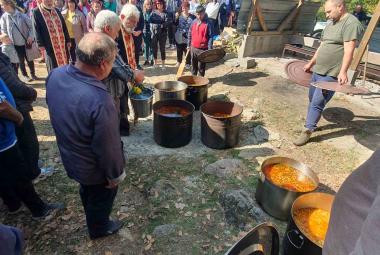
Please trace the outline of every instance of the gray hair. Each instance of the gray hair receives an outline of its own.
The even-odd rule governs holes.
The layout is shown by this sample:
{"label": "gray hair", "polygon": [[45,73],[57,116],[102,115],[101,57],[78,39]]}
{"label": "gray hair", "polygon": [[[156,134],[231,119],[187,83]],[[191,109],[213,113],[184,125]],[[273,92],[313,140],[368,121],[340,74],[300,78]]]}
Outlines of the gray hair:
{"label": "gray hair", "polygon": [[88,33],[84,35],[84,36],[80,41],[76,50],[76,53],[79,61],[85,64],[93,66],[99,66],[103,60],[111,60],[116,51],[116,47],[117,47],[115,42],[112,38],[105,34],[100,32],[91,32],[93,33]]}
{"label": "gray hair", "polygon": [[121,19],[123,15],[125,20],[130,18],[132,17],[136,17],[134,18],[139,19],[140,15],[140,13],[138,9],[135,5],[129,4],[125,4],[122,9],[120,15],[120,17]]}
{"label": "gray hair", "polygon": [[94,29],[98,32],[103,31],[106,26],[108,26],[114,28],[117,26],[120,26],[121,23],[119,18],[116,13],[113,12],[109,10],[101,10],[96,16],[94,23]]}

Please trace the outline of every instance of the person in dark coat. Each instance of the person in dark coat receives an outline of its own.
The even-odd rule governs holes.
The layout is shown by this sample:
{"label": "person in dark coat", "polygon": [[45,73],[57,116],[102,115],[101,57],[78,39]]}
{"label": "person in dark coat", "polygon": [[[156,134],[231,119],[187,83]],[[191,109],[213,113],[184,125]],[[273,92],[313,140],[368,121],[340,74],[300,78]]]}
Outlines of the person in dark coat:
{"label": "person in dark coat", "polygon": [[142,68],[139,63],[140,52],[142,51],[143,32],[144,28],[144,17],[141,8],[136,5],[137,4],[137,0],[129,0],[129,3],[136,6],[139,11],[140,14],[138,22],[135,28],[133,33],[133,37],[135,48],[135,59],[137,67],[137,69],[142,70]]}
{"label": "person in dark coat", "polygon": [[46,98],[53,128],[55,132],[62,161],[68,176],[80,184],[80,195],[86,216],[87,225],[90,238],[94,239],[115,233],[123,226],[122,222],[110,220],[110,215],[119,184],[126,176],[124,169],[125,162],[122,145],[120,138],[118,112],[113,99],[106,86],[102,81],[110,74],[117,52],[117,48],[113,39],[106,34],[97,32],[98,33],[87,33],[79,43],[76,52],[78,61],[73,65],[60,67],[52,71],[47,79],[47,94]]}
{"label": "person in dark coat", "polygon": [[157,60],[158,56],[158,50],[160,48],[162,69],[165,69],[165,65],[166,53],[165,48],[168,31],[169,25],[169,18],[167,13],[165,9],[166,8],[164,0],[156,0],[155,5],[155,9],[152,13],[149,19],[152,38],[152,45],[154,61],[154,65],[156,68],[158,64]]}
{"label": "person in dark coat", "polygon": [[18,144],[24,156],[29,169],[28,173],[28,177],[32,180],[39,176],[41,170],[38,165],[39,155],[39,144],[33,121],[29,113],[33,110],[32,103],[37,99],[37,94],[36,90],[22,82],[18,77],[11,65],[7,56],[0,52],[0,76],[4,81],[14,98],[16,103],[17,109],[22,115],[24,120],[22,124],[16,128],[16,132],[18,140]]}
{"label": "person in dark coat", "polygon": [[15,109],[16,104],[10,91],[2,79],[0,79],[0,195],[8,209],[10,214],[14,214],[20,211],[22,206],[22,203],[31,211],[33,219],[40,219],[44,218],[54,210],[63,208],[63,204],[48,204],[42,200],[35,190],[33,184],[28,175],[30,171],[22,151],[19,146],[15,130],[15,126],[21,126],[23,122],[23,118],[21,113]]}
{"label": "person in dark coat", "polygon": [[[182,5],[182,12],[177,12],[175,21],[176,31],[175,36],[177,52],[177,62],[176,66],[178,67],[182,61],[184,55],[186,56],[188,41],[188,37],[189,29],[192,23],[196,17],[193,15],[189,13],[190,4],[187,2],[183,2]],[[186,60],[186,68],[190,68],[191,61],[191,57],[188,53]]]}
{"label": "person in dark coat", "polygon": [[69,50],[71,47],[70,38],[65,21],[60,11],[54,7],[53,0],[42,0],[42,3],[32,11],[32,21],[34,34],[39,47],[45,49],[46,54],[45,59],[48,72],[49,72],[54,68],[68,64],[69,56]]}

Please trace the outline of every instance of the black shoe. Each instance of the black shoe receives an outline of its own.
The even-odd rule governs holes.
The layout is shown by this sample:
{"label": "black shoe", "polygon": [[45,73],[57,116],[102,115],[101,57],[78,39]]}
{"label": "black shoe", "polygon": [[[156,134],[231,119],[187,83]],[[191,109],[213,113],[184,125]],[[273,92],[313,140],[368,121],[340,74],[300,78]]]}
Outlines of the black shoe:
{"label": "black shoe", "polygon": [[34,74],[31,74],[31,78],[36,81],[40,79]]}
{"label": "black shoe", "polygon": [[113,220],[109,221],[109,225],[107,230],[105,232],[101,233],[89,233],[90,239],[95,239],[108,236],[114,234],[120,230],[124,224],[123,222],[119,221],[111,221]]}
{"label": "black shoe", "polygon": [[45,218],[46,217],[54,211],[57,210],[61,210],[65,208],[64,204],[62,203],[51,203],[46,205],[44,209],[41,213],[37,214],[32,214],[32,219],[36,220],[40,220]]}
{"label": "black shoe", "polygon": [[151,67],[152,66],[154,65],[154,61],[152,59],[150,62]]}
{"label": "black shoe", "polygon": [[143,69],[139,64],[137,67],[138,70],[143,70]]}
{"label": "black shoe", "polygon": [[150,65],[149,61],[146,60],[143,65],[144,66],[149,66]]}

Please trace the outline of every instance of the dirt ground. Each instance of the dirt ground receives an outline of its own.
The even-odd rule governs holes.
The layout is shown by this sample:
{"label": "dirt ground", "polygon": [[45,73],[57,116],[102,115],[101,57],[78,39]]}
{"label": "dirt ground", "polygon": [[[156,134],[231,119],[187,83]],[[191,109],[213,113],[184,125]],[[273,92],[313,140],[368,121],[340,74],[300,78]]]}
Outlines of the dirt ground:
{"label": "dirt ground", "polygon": [[[240,142],[236,148],[228,150],[213,150],[203,145],[200,140],[200,113],[194,113],[193,138],[189,145],[176,149],[163,148],[155,144],[153,137],[152,118],[142,119],[133,127],[129,137],[123,137],[127,159],[127,179],[121,184],[113,209],[112,216],[125,222],[123,229],[115,236],[92,241],[87,236],[84,214],[78,192],[78,184],[67,177],[60,159],[45,100],[45,87],[42,81],[33,82],[32,86],[38,90],[38,99],[35,103],[32,115],[36,127],[41,148],[40,152],[44,167],[54,166],[55,173],[35,185],[38,191],[47,201],[63,201],[67,205],[65,210],[41,222],[32,221],[27,210],[15,216],[7,215],[5,211],[0,212],[0,219],[3,223],[20,227],[25,234],[27,254],[205,254],[223,254],[248,230],[264,220],[274,222],[278,227],[281,239],[287,222],[278,221],[266,215],[259,217],[244,217],[240,225],[228,224],[221,200],[226,191],[245,190],[253,199],[261,162],[266,158],[275,155],[289,156],[306,164],[318,174],[320,181],[319,191],[335,193],[349,173],[369,157],[374,150],[380,147],[380,121],[376,93],[369,98],[336,95],[328,105],[320,122],[320,127],[308,144],[302,147],[295,147],[291,142],[302,128],[308,103],[307,88],[296,85],[284,78],[283,67],[287,60],[272,58],[259,58],[257,68],[248,70],[230,67],[222,62],[208,66],[206,75],[210,80],[209,97],[227,100],[241,104],[244,108]],[[237,159],[246,166],[233,175],[220,177],[207,173],[205,167],[221,159]],[[159,81],[175,79],[175,52],[170,50],[167,70],[146,68],[146,84],[152,84]],[[39,77],[46,77],[45,65],[38,64]]]}

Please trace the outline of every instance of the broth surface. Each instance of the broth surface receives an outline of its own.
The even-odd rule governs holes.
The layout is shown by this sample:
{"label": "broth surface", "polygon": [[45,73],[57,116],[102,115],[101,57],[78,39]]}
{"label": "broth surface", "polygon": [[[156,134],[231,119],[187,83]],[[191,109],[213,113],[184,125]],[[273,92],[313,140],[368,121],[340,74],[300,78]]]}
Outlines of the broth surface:
{"label": "broth surface", "polygon": [[160,114],[164,116],[173,117],[182,117],[186,116],[190,114],[190,111],[182,107],[176,106],[162,106],[156,111]]}
{"label": "broth surface", "polygon": [[330,212],[322,209],[312,208],[303,208],[293,211],[293,218],[296,224],[300,229],[311,241],[315,243],[321,247],[323,247],[324,242],[328,228],[329,221],[330,217]]}
{"label": "broth surface", "polygon": [[314,190],[316,187],[316,185],[311,178],[301,173],[301,172],[294,168],[285,164],[276,164],[267,166],[264,170],[265,177],[274,184],[282,188],[288,189],[288,190],[296,192],[308,192]]}

